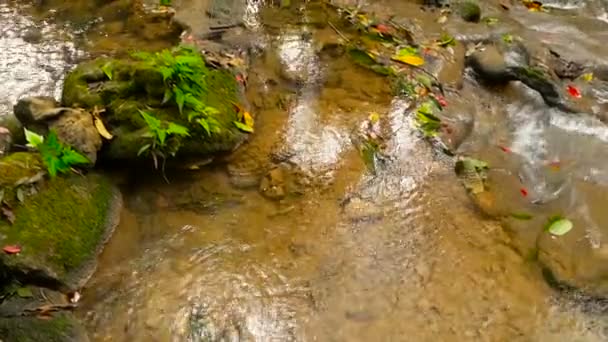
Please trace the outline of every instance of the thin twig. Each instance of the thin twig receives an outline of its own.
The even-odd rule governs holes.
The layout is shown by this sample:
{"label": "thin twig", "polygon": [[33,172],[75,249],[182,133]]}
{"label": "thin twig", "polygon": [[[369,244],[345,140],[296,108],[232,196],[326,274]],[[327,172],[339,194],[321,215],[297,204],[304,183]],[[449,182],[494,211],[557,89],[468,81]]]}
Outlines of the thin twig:
{"label": "thin twig", "polygon": [[330,27],[343,39],[348,43],[352,42],[341,32],[329,21],[327,22]]}

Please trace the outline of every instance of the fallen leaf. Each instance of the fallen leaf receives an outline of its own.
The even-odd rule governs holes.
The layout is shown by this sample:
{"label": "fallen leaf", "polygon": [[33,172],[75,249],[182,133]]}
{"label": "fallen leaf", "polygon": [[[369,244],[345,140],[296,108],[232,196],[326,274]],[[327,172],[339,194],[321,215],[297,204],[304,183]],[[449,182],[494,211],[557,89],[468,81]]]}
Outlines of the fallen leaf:
{"label": "fallen leaf", "polygon": [[568,85],[567,88],[568,93],[573,97],[576,98],[581,98],[582,96],[580,92],[576,87],[572,85]]}
{"label": "fallen leaf", "polygon": [[530,214],[526,213],[511,213],[511,217],[521,220],[529,220],[533,218],[534,217]]}
{"label": "fallen leaf", "polygon": [[556,216],[549,219],[549,222],[546,227],[546,230],[553,235],[557,236],[561,236],[565,234],[570,231],[573,227],[573,223],[567,219]]}
{"label": "fallen leaf", "polygon": [[25,196],[24,191],[22,187],[18,187],[16,190],[16,196],[19,202],[22,203],[24,202],[25,198]]}
{"label": "fallen leaf", "polygon": [[17,295],[22,298],[29,298],[33,297],[33,295],[31,289],[27,287],[21,287],[16,290]]}
{"label": "fallen leaf", "polygon": [[506,147],[507,146],[498,145],[498,146],[502,151],[506,153],[510,153],[512,152],[510,148]]}
{"label": "fallen leaf", "polygon": [[17,254],[21,252],[21,247],[18,245],[8,245],[3,247],[3,251],[7,254]]}
{"label": "fallen leaf", "polygon": [[246,125],[238,121],[233,121],[234,125],[239,129],[242,131],[249,133],[253,133],[253,128]]}
{"label": "fallen leaf", "polygon": [[581,74],[581,78],[586,82],[592,82],[594,77],[593,74],[594,73],[586,73],[582,75]]}
{"label": "fallen leaf", "polygon": [[522,2],[526,8],[531,11],[542,11],[543,9],[543,4],[540,2],[538,1],[524,0]]}
{"label": "fallen leaf", "polygon": [[521,189],[520,187],[520,193],[525,197],[529,196],[528,195],[528,193],[527,189],[526,189],[522,187]]}
{"label": "fallen leaf", "polygon": [[13,212],[10,208],[3,206],[2,205],[1,211],[3,216],[12,224],[15,222],[16,218]]}
{"label": "fallen leaf", "polygon": [[425,62],[423,58],[416,54],[411,52],[411,50],[407,49],[402,49],[396,54],[391,57],[392,60],[400,62],[409,65],[416,66],[420,66],[424,65],[424,61]]}
{"label": "fallen leaf", "polygon": [[112,134],[108,131],[104,125],[102,120],[97,116],[94,116],[94,123],[95,127],[100,135],[107,140],[111,140],[113,138]]}
{"label": "fallen leaf", "polygon": [[448,104],[446,99],[441,95],[435,95],[435,97],[439,104],[443,107],[447,107]]}
{"label": "fallen leaf", "polygon": [[373,27],[375,28],[377,32],[384,34],[390,34],[391,29],[390,26],[383,24],[378,24]]}
{"label": "fallen leaf", "polygon": [[561,167],[561,162],[559,161],[552,161],[547,164],[551,169],[551,170],[555,171],[559,171]]}

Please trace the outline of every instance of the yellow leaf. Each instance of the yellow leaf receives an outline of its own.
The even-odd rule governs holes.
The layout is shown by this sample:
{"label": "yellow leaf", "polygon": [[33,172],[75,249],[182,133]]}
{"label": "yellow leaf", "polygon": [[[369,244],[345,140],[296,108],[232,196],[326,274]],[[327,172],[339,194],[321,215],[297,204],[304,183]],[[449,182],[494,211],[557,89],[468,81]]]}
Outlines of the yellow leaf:
{"label": "yellow leaf", "polygon": [[538,1],[527,0],[523,0],[522,3],[531,11],[541,11],[543,10],[542,5],[542,3]]}
{"label": "yellow leaf", "polygon": [[374,112],[370,114],[369,119],[370,120],[372,124],[377,123],[380,119],[380,115],[376,112]]}
{"label": "yellow leaf", "polygon": [[246,111],[244,111],[243,114],[243,123],[249,127],[253,128],[254,124],[254,120],[250,113]]}
{"label": "yellow leaf", "polygon": [[392,60],[400,62],[406,64],[414,66],[420,66],[424,65],[424,60],[422,57],[415,55],[395,55],[391,57]]}
{"label": "yellow leaf", "polygon": [[587,82],[589,82],[593,81],[593,73],[586,73],[582,75],[581,74],[582,79]]}
{"label": "yellow leaf", "polygon": [[113,137],[111,133],[106,129],[102,121],[99,117],[95,116],[94,117],[94,123],[95,127],[100,135],[104,138],[110,141]]}

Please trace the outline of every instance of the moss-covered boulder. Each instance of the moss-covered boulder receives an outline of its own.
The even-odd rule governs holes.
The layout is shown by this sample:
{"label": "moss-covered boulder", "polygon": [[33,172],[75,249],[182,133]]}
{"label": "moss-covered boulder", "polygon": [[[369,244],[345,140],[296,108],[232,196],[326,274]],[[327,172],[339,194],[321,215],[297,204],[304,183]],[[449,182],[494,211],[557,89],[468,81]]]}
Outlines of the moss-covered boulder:
{"label": "moss-covered boulder", "polygon": [[44,283],[65,292],[81,287],[94,270],[96,258],[118,222],[121,199],[119,190],[106,178],[97,174],[63,176],[47,179],[39,176],[42,169],[41,163],[36,154],[18,153],[0,160],[0,189],[4,194],[4,205],[12,214],[0,220],[0,246],[17,245],[22,250],[17,254],[0,253],[0,272],[11,274],[22,281]]}
{"label": "moss-covered boulder", "polygon": [[70,313],[62,313],[54,316],[49,319],[42,319],[35,317],[22,317],[0,318],[0,340],[4,342],[85,342],[89,341],[88,337],[84,328]]}
{"label": "moss-covered boulder", "polygon": [[[136,58],[128,59],[110,59],[104,58],[83,63],[66,76],[61,103],[66,107],[103,108],[104,112],[100,116],[105,126],[114,137],[106,142],[101,157],[110,160],[132,160],[138,158],[138,153],[142,147],[153,142],[149,127],[141,114],[142,110],[165,124],[174,123],[187,128],[190,135],[172,139],[170,151],[178,156],[191,157],[207,156],[231,151],[245,139],[246,135],[234,124],[242,119],[242,112],[236,104],[243,104],[242,90],[234,75],[228,70],[203,66],[192,75],[203,80],[205,88],[189,95],[184,90],[184,97],[177,98],[174,84],[167,80],[167,75],[163,75],[163,64],[154,64],[149,61]],[[192,50],[188,50],[190,54],[185,57],[178,50],[171,53],[179,62],[181,57],[203,59],[200,55],[192,55]],[[204,107],[196,109],[187,107],[192,102],[189,96]],[[172,75],[178,80],[182,77],[178,71]],[[198,122],[202,118],[206,124]]]}
{"label": "moss-covered boulder", "polygon": [[481,17],[481,9],[477,2],[470,0],[468,0],[458,4],[458,11],[463,20],[470,22],[479,22]]}

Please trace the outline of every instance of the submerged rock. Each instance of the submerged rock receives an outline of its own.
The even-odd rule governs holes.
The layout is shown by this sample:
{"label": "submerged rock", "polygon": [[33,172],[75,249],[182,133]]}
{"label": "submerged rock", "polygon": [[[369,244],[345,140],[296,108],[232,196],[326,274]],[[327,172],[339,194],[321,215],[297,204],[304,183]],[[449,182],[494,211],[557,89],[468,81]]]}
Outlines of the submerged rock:
{"label": "submerged rock", "polygon": [[68,291],[81,287],[94,271],[96,258],[118,222],[121,205],[120,192],[108,179],[98,174],[74,175],[46,180],[38,176],[43,168],[37,154],[17,153],[0,160],[0,189],[4,194],[4,202],[8,203],[13,217],[10,221],[3,218],[0,222],[0,246],[15,245],[20,247],[19,254],[0,254],[0,272],[11,274],[22,282],[30,282],[43,283],[48,286],[63,291]]}
{"label": "submerged rock", "polygon": [[37,342],[41,341],[50,342],[88,342],[89,340],[85,328],[69,313],[60,313],[48,319],[42,319],[35,317],[22,317],[0,318],[0,334],[2,341],[9,342]]}
{"label": "submerged rock", "polygon": [[458,5],[458,11],[463,20],[470,22],[479,22],[481,15],[481,10],[480,6],[476,2],[469,0],[463,2]]}

